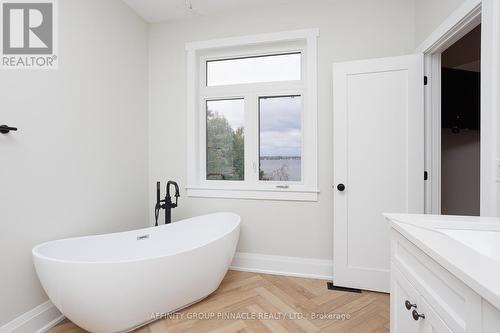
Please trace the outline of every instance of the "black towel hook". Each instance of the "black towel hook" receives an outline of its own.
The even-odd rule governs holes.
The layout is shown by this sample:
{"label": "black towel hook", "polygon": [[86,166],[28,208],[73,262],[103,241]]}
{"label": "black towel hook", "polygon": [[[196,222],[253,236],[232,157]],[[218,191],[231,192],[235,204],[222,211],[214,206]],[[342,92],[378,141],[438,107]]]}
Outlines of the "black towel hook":
{"label": "black towel hook", "polygon": [[7,125],[1,125],[0,128],[0,133],[5,134],[9,133],[11,131],[15,131],[19,130],[15,127],[11,127]]}

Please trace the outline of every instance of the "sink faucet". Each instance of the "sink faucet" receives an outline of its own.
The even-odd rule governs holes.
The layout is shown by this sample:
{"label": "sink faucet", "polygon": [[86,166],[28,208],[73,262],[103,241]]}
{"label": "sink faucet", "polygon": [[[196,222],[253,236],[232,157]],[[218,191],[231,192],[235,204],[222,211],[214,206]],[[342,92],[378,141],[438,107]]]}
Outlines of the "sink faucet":
{"label": "sink faucet", "polygon": [[[160,182],[157,182],[157,191],[156,195],[157,199],[155,207],[155,226],[158,226],[158,218],[160,209],[165,209],[165,224],[171,223],[171,209],[178,207],[178,198],[180,197],[178,184],[174,181],[168,181],[166,188],[166,195],[165,199],[161,200],[160,197]],[[170,193],[170,189],[173,184],[175,189],[175,193],[174,195],[176,203],[172,202],[172,198]]]}

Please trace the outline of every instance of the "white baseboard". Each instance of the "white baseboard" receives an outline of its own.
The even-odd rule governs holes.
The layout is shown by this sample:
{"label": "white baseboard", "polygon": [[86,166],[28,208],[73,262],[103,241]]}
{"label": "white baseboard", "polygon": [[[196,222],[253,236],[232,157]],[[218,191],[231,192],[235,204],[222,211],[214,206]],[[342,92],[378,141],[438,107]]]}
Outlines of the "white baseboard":
{"label": "white baseboard", "polygon": [[237,252],[230,267],[232,270],[288,276],[309,278],[331,280],[333,275],[333,260],[328,260],[295,257],[277,256],[248,253],[243,253]]}
{"label": "white baseboard", "polygon": [[45,333],[64,319],[64,317],[54,305],[49,301],[46,302],[23,314],[0,328],[0,333]]}

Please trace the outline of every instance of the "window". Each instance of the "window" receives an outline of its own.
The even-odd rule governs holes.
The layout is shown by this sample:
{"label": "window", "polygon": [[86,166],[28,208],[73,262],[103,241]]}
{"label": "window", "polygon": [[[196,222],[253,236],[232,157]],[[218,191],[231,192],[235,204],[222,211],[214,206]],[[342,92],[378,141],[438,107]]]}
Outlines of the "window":
{"label": "window", "polygon": [[230,59],[212,60],[207,61],[207,80],[206,85],[211,86],[265,82],[291,81],[301,79],[301,53],[295,53],[291,54],[281,54]]}
{"label": "window", "polygon": [[206,155],[207,157],[206,176],[208,180],[244,180],[244,99],[234,99],[232,100],[215,100],[206,102]]}
{"label": "window", "polygon": [[318,34],[316,30],[305,30],[191,43],[187,44],[188,55],[188,196],[285,200],[316,201],[318,196],[317,181],[317,136],[316,67],[316,39]]}
{"label": "window", "polygon": [[260,119],[260,158],[259,179],[263,181],[301,181],[302,131],[302,125],[301,116],[302,112],[301,95],[293,96],[265,97],[260,97],[259,101]]}

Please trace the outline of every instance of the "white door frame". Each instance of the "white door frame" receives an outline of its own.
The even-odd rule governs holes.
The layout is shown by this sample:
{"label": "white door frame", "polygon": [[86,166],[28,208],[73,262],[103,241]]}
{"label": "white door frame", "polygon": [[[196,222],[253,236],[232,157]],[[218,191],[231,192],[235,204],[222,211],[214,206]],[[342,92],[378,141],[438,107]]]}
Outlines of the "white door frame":
{"label": "white door frame", "polygon": [[499,26],[498,21],[499,5],[497,0],[468,0],[454,12],[417,48],[417,53],[424,53],[425,74],[428,78],[428,84],[425,89],[425,151],[425,167],[429,174],[429,178],[426,184],[425,194],[426,214],[441,214],[441,68],[441,53],[477,26],[482,23],[481,32],[481,149],[480,212],[481,216],[497,216],[496,201],[497,192],[495,174],[497,121],[495,111],[498,105],[497,89],[498,85],[497,70],[500,63],[498,59],[500,54],[498,36]]}

